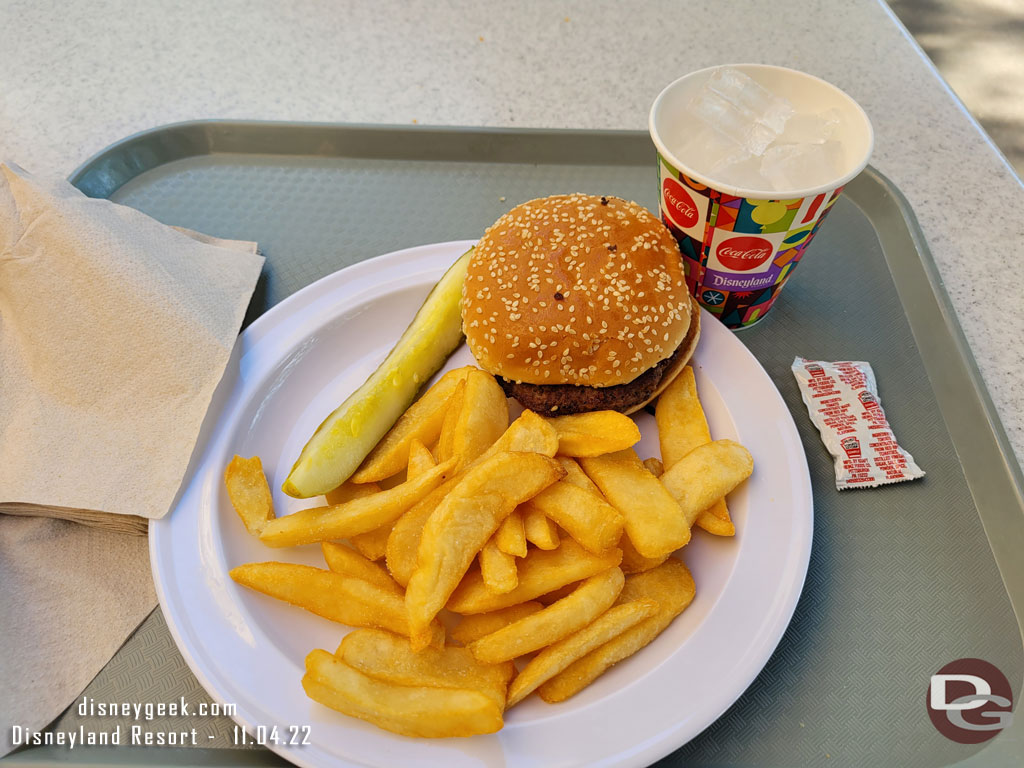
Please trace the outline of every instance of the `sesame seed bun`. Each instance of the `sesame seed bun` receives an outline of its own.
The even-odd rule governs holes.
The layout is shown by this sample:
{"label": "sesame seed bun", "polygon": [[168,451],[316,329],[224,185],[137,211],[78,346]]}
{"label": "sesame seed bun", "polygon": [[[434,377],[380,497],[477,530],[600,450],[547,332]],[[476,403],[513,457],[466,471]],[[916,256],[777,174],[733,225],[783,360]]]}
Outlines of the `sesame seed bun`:
{"label": "sesame seed bun", "polygon": [[[488,229],[475,248],[468,267],[462,302],[463,328],[472,353],[483,368],[512,382],[540,385],[571,385],[602,388],[627,384],[675,354],[686,337],[691,321],[691,305],[684,281],[682,258],[674,237],[656,216],[638,204],[617,198],[576,194],[539,198],[513,208]],[[672,377],[685,364],[672,359]],[[662,377],[659,390],[671,379]]]}

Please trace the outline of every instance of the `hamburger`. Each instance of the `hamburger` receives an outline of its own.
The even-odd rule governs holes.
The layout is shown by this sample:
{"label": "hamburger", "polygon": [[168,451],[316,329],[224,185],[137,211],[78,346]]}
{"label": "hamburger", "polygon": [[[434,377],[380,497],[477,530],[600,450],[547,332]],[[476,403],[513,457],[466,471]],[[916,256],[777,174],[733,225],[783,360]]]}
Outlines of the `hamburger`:
{"label": "hamburger", "polygon": [[470,259],[462,293],[462,321],[468,346],[481,367],[495,375],[508,396],[540,414],[566,414],[609,409],[631,414],[656,398],[686,365],[699,337],[699,312],[685,286],[682,256],[674,237],[658,218],[638,204],[618,198],[575,194],[553,196],[529,201],[510,210],[484,233]]}

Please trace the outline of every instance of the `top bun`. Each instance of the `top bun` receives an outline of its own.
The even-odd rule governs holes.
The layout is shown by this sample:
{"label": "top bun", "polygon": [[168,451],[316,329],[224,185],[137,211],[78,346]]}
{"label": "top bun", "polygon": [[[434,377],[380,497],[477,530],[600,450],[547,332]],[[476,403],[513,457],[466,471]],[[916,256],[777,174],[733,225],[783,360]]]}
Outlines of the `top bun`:
{"label": "top bun", "polygon": [[673,236],[657,217],[638,204],[617,198],[575,194],[546,197],[530,201],[511,209],[484,233],[471,256],[463,291],[462,306],[463,327],[469,347],[479,364],[490,372],[516,382],[604,387],[625,384],[674,353],[689,329],[691,306],[685,285],[681,253]]}

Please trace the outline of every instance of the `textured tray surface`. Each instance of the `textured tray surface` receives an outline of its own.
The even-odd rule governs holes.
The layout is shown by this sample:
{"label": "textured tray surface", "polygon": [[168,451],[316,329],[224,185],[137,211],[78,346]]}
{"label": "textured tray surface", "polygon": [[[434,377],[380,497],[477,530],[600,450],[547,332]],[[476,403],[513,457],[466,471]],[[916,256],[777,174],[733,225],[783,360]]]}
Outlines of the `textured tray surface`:
{"label": "textured tray surface", "polygon": [[[766,368],[793,412],[808,454],[815,498],[815,538],[806,587],[789,630],[759,678],[730,710],[703,734],[666,759],[664,764],[781,765],[805,764],[933,766],[953,763],[979,750],[944,740],[930,724],[923,705],[929,676],[954,659],[971,655],[992,661],[1019,691],[1024,662],[1017,622],[871,220],[855,204],[858,197],[886,195],[883,181],[867,174],[849,187],[767,320],[739,336]],[[431,161],[428,149],[407,148],[399,160],[356,151],[357,157],[215,154],[162,163],[117,189],[111,197],[163,220],[219,236],[257,240],[268,260],[250,313],[252,317],[306,284],[357,261],[410,245],[474,237],[510,206],[535,196],[580,190],[631,198],[656,210],[657,183],[653,150],[645,156],[641,138],[622,137],[621,152],[601,164],[580,155],[561,165],[548,162],[543,147],[530,163],[530,147],[512,142],[502,162],[461,162],[447,149]],[[836,492],[830,459],[808,418],[789,369],[793,356],[871,361],[878,377],[881,398],[899,440],[928,474],[922,481],[872,490]],[[157,611],[84,692],[99,701],[198,701],[207,698],[180,658]],[[224,717],[194,722],[213,747],[231,747],[232,722]],[[88,721],[69,709],[55,727],[112,726],[114,721]],[[106,194],[99,182],[85,178],[84,187],[93,194]],[[708,664],[729,664],[729,659],[708,659]],[[324,154],[344,154],[333,146]]]}

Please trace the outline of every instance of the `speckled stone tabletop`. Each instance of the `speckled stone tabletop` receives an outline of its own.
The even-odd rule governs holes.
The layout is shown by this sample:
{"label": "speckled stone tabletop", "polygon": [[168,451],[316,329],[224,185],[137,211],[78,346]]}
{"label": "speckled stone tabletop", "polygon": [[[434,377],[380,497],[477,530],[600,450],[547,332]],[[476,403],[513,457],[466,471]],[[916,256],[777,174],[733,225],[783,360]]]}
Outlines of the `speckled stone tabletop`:
{"label": "speckled stone tabletop", "polygon": [[918,215],[962,325],[1018,457],[1024,457],[1024,395],[1019,384],[1024,367],[1024,273],[1014,265],[1024,234],[1024,190],[1013,172],[883,2],[780,1],[772,3],[656,0],[645,4],[578,0],[489,3],[425,0],[360,3],[183,0],[175,3],[111,1],[69,4],[0,0],[0,154],[35,172],[68,173],[89,156],[125,135],[170,122],[200,118],[239,118],[334,122],[644,129],[650,103],[663,85],[687,71],[718,63],[756,61],[799,68],[837,84],[865,106],[877,132],[873,163],[903,190]]}

